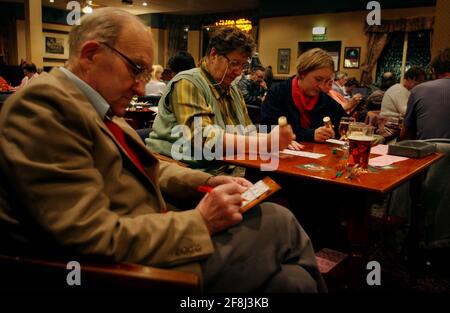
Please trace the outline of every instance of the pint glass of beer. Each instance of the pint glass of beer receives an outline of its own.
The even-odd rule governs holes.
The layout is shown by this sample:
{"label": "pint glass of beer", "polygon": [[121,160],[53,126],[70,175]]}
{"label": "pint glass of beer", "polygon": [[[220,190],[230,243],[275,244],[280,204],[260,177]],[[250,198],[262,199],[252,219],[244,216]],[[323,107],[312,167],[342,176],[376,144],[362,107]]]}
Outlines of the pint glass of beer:
{"label": "pint glass of beer", "polygon": [[363,123],[350,123],[347,135],[349,142],[349,147],[348,166],[360,165],[358,166],[366,170],[368,167],[368,163],[370,152],[371,144],[374,139],[373,135],[374,131],[374,127]]}
{"label": "pint glass of beer", "polygon": [[342,117],[340,121],[339,129],[340,139],[341,140],[347,141],[348,137],[347,135],[349,126],[350,123],[355,122],[355,119],[352,117]]}

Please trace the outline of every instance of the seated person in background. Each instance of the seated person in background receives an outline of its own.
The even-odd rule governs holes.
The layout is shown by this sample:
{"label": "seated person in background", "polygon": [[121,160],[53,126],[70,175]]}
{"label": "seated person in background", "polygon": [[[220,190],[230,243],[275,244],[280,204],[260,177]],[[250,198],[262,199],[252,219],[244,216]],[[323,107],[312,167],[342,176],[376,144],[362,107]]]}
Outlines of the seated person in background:
{"label": "seated person in background", "polygon": [[166,88],[166,85],[161,79],[163,68],[161,65],[153,65],[152,67],[153,69],[151,74],[151,78],[150,82],[147,83],[145,87],[145,95],[148,95],[161,96],[164,92]]}
{"label": "seated person in background", "polygon": [[396,79],[395,75],[391,72],[385,72],[382,76],[381,80],[380,89],[375,91],[371,93],[367,99],[367,103],[366,107],[367,111],[380,111],[382,101],[385,91],[396,83]]}
{"label": "seated person in background", "polygon": [[332,78],[326,81],[325,85],[321,85],[321,91],[327,94],[331,97],[342,106],[345,111],[349,114],[359,103],[361,99],[361,98],[356,95],[350,99],[346,99],[342,94],[332,89],[333,80],[333,76],[332,74]]}
{"label": "seated person in background", "polygon": [[171,69],[165,68],[162,73],[161,75],[161,79],[164,83],[168,84],[168,83],[175,75],[175,74]]}
{"label": "seated person in background", "polygon": [[237,84],[246,104],[254,106],[261,107],[262,102],[264,101],[265,95],[267,88],[264,78],[265,69],[261,66],[256,66],[251,69],[249,77],[242,77]]}
{"label": "seated person in background", "polygon": [[377,133],[381,134],[387,140],[396,139],[400,134],[401,125],[398,124],[403,122],[402,121],[406,111],[408,99],[410,95],[410,90],[419,84],[425,81],[426,75],[425,71],[421,67],[413,66],[405,73],[403,83],[398,83],[390,87],[384,94],[382,101],[379,123]]}
{"label": "seated person in background", "polygon": [[[238,143],[248,147],[251,142],[257,141],[258,145],[265,146],[270,151],[272,138],[279,139],[279,150],[290,146],[294,149],[301,149],[300,145],[293,141],[295,137],[290,127],[284,128],[275,127],[270,134],[250,132],[248,127],[240,135],[231,126],[227,131],[226,126],[240,125],[244,127],[252,125],[244,100],[236,85],[231,83],[241,74],[243,69],[249,67],[249,59],[254,51],[255,45],[251,37],[237,28],[227,28],[218,29],[211,37],[208,45],[206,54],[200,67],[179,73],[171,81],[168,86],[169,92],[163,96],[159,104],[158,113],[153,125],[153,130],[146,142],[149,149],[167,156],[172,156],[173,144],[179,141],[180,136],[171,136],[172,129],[178,125],[186,125],[191,130],[186,139],[193,143],[195,133],[202,134],[202,145],[216,143],[222,140],[224,153],[226,149],[225,142],[234,142],[233,154],[238,147]],[[235,175],[228,170],[235,168],[228,165],[221,166],[217,164],[216,160],[193,159],[194,148],[182,161],[192,167],[215,173],[225,173]],[[212,129],[212,125],[217,125],[216,129]],[[272,125],[278,125],[277,121]]]}
{"label": "seated person in background", "polygon": [[22,65],[22,69],[25,76],[24,77],[22,80],[20,85],[12,88],[15,91],[17,91],[24,87],[29,83],[35,78],[39,76],[36,67],[34,63],[25,63]]}
{"label": "seated person in background", "polygon": [[332,86],[332,89],[344,96],[346,95],[345,88],[344,86],[348,78],[348,74],[344,72],[337,72],[335,76],[335,79]]}
{"label": "seated person in background", "polygon": [[[159,160],[152,155],[122,118],[133,94],[143,95],[153,61],[153,40],[149,28],[136,16],[115,8],[101,8],[82,17],[80,25],[74,25],[69,33],[70,50],[67,65],[43,74],[24,91],[19,91],[8,99],[0,113],[0,214],[1,232],[0,251],[17,254],[33,252],[44,258],[49,254],[76,260],[79,255],[103,257],[116,261],[174,268],[199,274],[205,292],[314,292],[326,290],[316,263],[311,242],[292,214],[283,207],[268,202],[254,207],[243,216],[239,211],[242,201],[241,193],[251,184],[245,179],[211,175]],[[167,211],[169,197],[180,200],[188,210]],[[203,196],[195,189],[203,183],[214,189]]]}
{"label": "seated person in background", "polygon": [[409,69],[405,72],[403,83],[398,83],[394,85],[387,89],[383,96],[381,105],[381,109],[380,116],[399,116],[403,117],[405,115],[407,106],[407,102],[412,88],[425,81],[426,77],[426,73],[421,67],[414,66]]}
{"label": "seated person in background", "polygon": [[345,93],[344,97],[347,99],[348,99],[352,98],[356,96],[360,97],[363,95],[359,94],[354,94],[355,87],[356,88],[358,88],[359,84],[358,80],[355,78],[354,77],[347,79],[347,80],[344,85]]}
{"label": "seated person in background", "polygon": [[[271,125],[276,124],[279,116],[286,116],[289,124],[293,127],[294,132],[298,141],[312,141],[323,142],[331,138],[335,138],[341,117],[348,116],[342,106],[327,94],[321,92],[321,88],[329,81],[334,69],[334,62],[327,52],[319,48],[315,48],[307,51],[298,57],[297,64],[297,75],[273,87],[268,93],[262,107],[262,125]],[[330,116],[334,129],[324,127],[322,119],[326,116]]]}
{"label": "seated person in background", "polygon": [[450,139],[450,48],[446,48],[438,53],[432,60],[430,66],[432,70],[435,80],[425,82],[417,86],[412,89],[408,100],[406,113],[404,121],[404,126],[401,132],[401,139],[417,139],[421,140],[435,138],[445,138]]}
{"label": "seated person in background", "polygon": [[182,71],[188,70],[196,67],[196,65],[194,59],[190,53],[186,51],[178,51],[176,54],[169,59],[168,64],[169,69],[173,72],[173,77],[177,74]]}
{"label": "seated person in background", "polygon": [[273,73],[272,66],[270,65],[266,67],[264,75],[264,81],[266,82],[267,88],[268,89],[270,89],[272,85],[273,81]]}

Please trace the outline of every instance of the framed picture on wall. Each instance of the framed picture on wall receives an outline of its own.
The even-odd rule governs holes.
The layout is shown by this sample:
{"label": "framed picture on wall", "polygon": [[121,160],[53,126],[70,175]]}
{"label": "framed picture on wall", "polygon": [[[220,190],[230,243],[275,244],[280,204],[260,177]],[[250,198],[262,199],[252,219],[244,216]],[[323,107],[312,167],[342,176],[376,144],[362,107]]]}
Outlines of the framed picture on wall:
{"label": "framed picture on wall", "polygon": [[344,68],[359,68],[360,64],[360,47],[345,47],[344,54]]}
{"label": "framed picture on wall", "polygon": [[51,59],[63,59],[67,60],[69,55],[68,38],[68,33],[63,33],[43,32],[43,46],[44,50],[43,57]]}
{"label": "framed picture on wall", "polygon": [[289,74],[290,68],[290,55],[291,49],[287,48],[280,48],[282,49],[278,49],[278,53],[277,72],[279,74]]}

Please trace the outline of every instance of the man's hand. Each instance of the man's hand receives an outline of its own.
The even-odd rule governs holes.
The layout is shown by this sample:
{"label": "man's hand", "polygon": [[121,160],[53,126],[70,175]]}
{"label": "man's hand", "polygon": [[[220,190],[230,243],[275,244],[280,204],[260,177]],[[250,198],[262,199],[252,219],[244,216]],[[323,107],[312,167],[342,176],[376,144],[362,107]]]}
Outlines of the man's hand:
{"label": "man's hand", "polygon": [[354,95],[346,102],[348,103],[348,107],[347,110],[351,110],[357,106],[361,101],[363,97],[362,94],[359,93]]}
{"label": "man's hand", "polygon": [[212,187],[216,187],[220,185],[232,183],[236,183],[241,186],[248,188],[254,185],[249,181],[244,178],[238,177],[226,176],[222,175],[220,176],[214,176],[208,179],[207,184],[207,185]]}
{"label": "man's hand", "polygon": [[261,80],[260,83],[260,87],[265,90],[269,89],[267,87],[267,86],[266,82],[263,80]]}
{"label": "man's hand", "polygon": [[334,138],[335,134],[334,130],[332,128],[328,128],[328,127],[323,126],[316,129],[315,128],[314,135],[314,140],[317,142],[324,142],[329,139],[332,138]]}
{"label": "man's hand", "polygon": [[[277,126],[272,130],[270,134],[271,138],[276,137],[274,138],[278,138],[279,144],[279,149],[280,151],[288,147],[294,141],[296,136],[295,136],[290,125],[286,125],[281,127]],[[272,149],[268,150],[272,152]]]}
{"label": "man's hand", "polygon": [[247,188],[235,182],[227,183],[217,186],[202,199],[196,208],[201,214],[210,233],[213,234],[226,229],[240,222],[243,218],[239,210],[242,204],[243,199],[241,195]]}

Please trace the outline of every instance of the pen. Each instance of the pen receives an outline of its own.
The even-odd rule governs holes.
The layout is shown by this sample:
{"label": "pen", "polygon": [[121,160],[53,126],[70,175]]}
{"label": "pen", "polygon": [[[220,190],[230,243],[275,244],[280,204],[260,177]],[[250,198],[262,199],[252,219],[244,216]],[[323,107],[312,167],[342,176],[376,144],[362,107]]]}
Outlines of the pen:
{"label": "pen", "polygon": [[199,192],[208,193],[212,191],[214,189],[210,186],[204,185],[200,185],[197,189]]}

